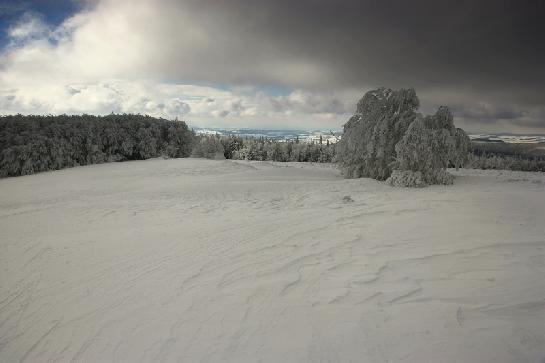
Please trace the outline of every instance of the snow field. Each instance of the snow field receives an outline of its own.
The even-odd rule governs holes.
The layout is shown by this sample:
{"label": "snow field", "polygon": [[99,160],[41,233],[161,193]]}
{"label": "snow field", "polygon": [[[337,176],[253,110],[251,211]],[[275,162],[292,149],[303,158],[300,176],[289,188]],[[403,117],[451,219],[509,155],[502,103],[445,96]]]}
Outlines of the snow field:
{"label": "snow field", "polygon": [[421,189],[394,188],[371,179],[342,179],[332,165],[183,159],[153,160],[97,165],[0,180],[0,361],[55,361],[312,362],[322,361],[341,362],[469,362],[536,362],[545,359],[545,178],[542,174],[494,171],[458,170],[454,186],[434,186]]}

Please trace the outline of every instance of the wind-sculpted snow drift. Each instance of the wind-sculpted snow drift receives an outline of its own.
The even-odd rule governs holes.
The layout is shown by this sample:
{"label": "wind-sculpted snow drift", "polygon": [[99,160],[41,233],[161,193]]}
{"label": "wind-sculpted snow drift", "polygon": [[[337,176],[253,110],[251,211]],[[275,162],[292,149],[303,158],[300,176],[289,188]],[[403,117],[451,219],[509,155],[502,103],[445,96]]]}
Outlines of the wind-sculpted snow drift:
{"label": "wind-sculpted snow drift", "polygon": [[423,186],[427,184],[452,184],[454,178],[445,171],[450,164],[456,167],[463,166],[467,159],[467,152],[469,144],[469,138],[463,130],[454,127],[452,115],[447,107],[440,107],[435,115],[425,117],[416,112],[420,103],[413,88],[395,91],[385,88],[381,88],[366,93],[358,103],[356,113],[344,126],[344,133],[339,144],[338,159],[345,176],[350,178],[369,177],[380,180],[386,180],[393,186]]}
{"label": "wind-sculpted snow drift", "polygon": [[545,355],[545,174],[489,170],[456,170],[457,182],[449,188],[404,189],[391,187],[371,179],[342,179],[330,164],[178,158],[108,163],[0,180],[0,362],[260,362],[267,363],[318,362],[415,363],[426,362],[544,362]]}

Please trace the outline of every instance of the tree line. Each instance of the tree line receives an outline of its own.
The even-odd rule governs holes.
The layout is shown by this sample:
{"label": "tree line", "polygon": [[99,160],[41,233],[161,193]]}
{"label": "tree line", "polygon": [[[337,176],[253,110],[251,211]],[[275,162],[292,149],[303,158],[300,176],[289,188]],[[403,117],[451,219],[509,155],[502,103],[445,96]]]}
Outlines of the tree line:
{"label": "tree line", "polygon": [[333,162],[335,155],[335,145],[328,142],[300,142],[298,138],[291,140],[275,140],[262,137],[260,138],[244,138],[237,136],[219,136],[199,135],[192,154],[193,157],[202,157],[216,159],[220,158],[240,160],[267,161],[290,162]]}
{"label": "tree line", "polygon": [[[233,136],[197,135],[182,121],[172,121],[140,115],[127,114],[113,115],[105,116],[82,115],[78,116],[29,116],[17,115],[0,117],[0,177],[25,175],[77,166],[116,161],[139,160],[157,157],[179,158],[192,156],[204,158],[288,162],[338,162],[339,145],[326,142],[303,142],[298,139],[286,140]],[[453,158],[449,163],[450,167],[461,166],[478,169],[502,169],[528,171],[545,171],[545,150],[542,145],[527,145],[472,141],[469,146],[467,162]],[[427,143],[405,141],[398,146],[399,151],[408,150],[407,155],[419,154],[410,149],[411,145],[418,146]],[[423,132],[412,132],[416,135],[423,135]],[[406,162],[400,157],[397,162]]]}
{"label": "tree line", "polygon": [[0,117],[0,177],[26,175],[44,171],[61,169],[69,167],[115,161],[138,160],[161,156],[172,157],[186,157],[191,154],[195,137],[193,132],[183,121],[171,121],[140,115],[128,114],[112,115],[105,116],[80,115],[76,116],[63,115],[57,116],[29,116],[17,115]]}
{"label": "tree line", "polygon": [[545,172],[545,146],[543,143],[531,144],[513,144],[501,142],[487,142],[473,141],[470,146],[468,162],[465,167],[476,169],[491,169],[504,170],[527,171],[538,171]]}
{"label": "tree line", "polygon": [[[193,157],[216,159],[250,160],[287,162],[291,161],[308,162],[337,162],[338,145],[334,144],[316,142],[312,143],[301,142],[297,139],[284,141],[274,139],[216,135],[198,135],[192,153]],[[486,142],[470,141],[467,161],[457,160],[450,162],[448,166],[452,168],[457,166],[475,169],[497,169],[523,171],[545,171],[545,147],[540,144],[508,144],[501,142]]]}

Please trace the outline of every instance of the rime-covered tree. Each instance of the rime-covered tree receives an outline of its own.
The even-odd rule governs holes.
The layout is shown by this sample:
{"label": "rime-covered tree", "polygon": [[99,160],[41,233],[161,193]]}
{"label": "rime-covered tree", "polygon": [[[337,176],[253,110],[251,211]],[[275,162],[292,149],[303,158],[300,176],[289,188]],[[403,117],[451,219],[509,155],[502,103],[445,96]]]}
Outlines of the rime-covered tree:
{"label": "rime-covered tree", "polygon": [[469,138],[465,131],[457,127],[454,134],[455,146],[452,154],[450,159],[453,166],[457,169],[467,164],[469,155],[469,151],[471,143]]}
{"label": "rime-covered tree", "polygon": [[220,140],[223,146],[224,150],[224,155],[225,159],[232,159],[234,153],[243,148],[244,144],[243,140],[241,137],[235,136],[230,136],[226,137],[221,137]]}
{"label": "rime-covered tree", "polygon": [[192,157],[214,159],[224,159],[224,148],[221,141],[219,137],[215,136],[201,136],[195,146],[192,152]]}
{"label": "rime-covered tree", "polygon": [[346,177],[369,177],[381,180],[389,179],[391,185],[420,186],[427,184],[451,184],[453,179],[445,170],[449,165],[462,166],[467,157],[468,138],[463,130],[454,128],[452,115],[447,107],[440,107],[435,115],[424,117],[417,112],[419,101],[413,89],[402,89],[397,91],[382,88],[366,93],[358,103],[356,113],[344,126],[344,133],[338,145],[337,159]]}
{"label": "rime-covered tree", "polygon": [[344,131],[338,146],[338,152],[337,159],[345,176],[350,178],[369,177],[381,180],[387,179],[391,173],[391,164],[395,156],[395,146],[407,129],[417,116],[416,110],[420,104],[413,89],[402,89],[396,92],[385,88],[381,88],[376,90],[367,92],[357,104],[356,112],[344,126]]}

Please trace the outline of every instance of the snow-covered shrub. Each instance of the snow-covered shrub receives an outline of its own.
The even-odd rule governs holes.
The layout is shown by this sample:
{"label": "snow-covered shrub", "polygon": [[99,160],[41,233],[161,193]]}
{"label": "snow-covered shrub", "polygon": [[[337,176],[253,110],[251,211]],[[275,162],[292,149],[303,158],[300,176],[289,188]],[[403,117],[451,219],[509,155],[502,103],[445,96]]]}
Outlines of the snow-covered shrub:
{"label": "snow-covered shrub", "polygon": [[215,136],[201,136],[199,141],[196,144],[192,152],[191,156],[197,158],[220,159],[224,159],[224,148],[219,138]]}
{"label": "snow-covered shrub", "polygon": [[232,155],[232,159],[237,160],[247,160],[248,150],[246,147],[244,147],[240,149],[234,151]]}
{"label": "snow-covered shrub", "polygon": [[430,184],[450,185],[454,183],[454,176],[446,171],[445,169],[438,169],[433,173],[429,183]]}
{"label": "snow-covered shrub", "polygon": [[392,186],[401,187],[424,187],[426,184],[420,171],[400,170],[393,170],[392,175],[385,181]]}
{"label": "snow-covered shrub", "polygon": [[413,89],[402,89],[397,91],[381,88],[367,93],[358,103],[356,114],[344,125],[344,132],[338,147],[338,161],[346,177],[368,177],[384,180],[392,176],[392,172],[397,171],[389,183],[398,186],[421,186],[425,184],[452,184],[453,178],[444,170],[451,164],[457,167],[466,163],[469,139],[463,130],[454,127],[452,115],[447,107],[440,107],[436,114],[424,117],[416,112],[419,102]]}

